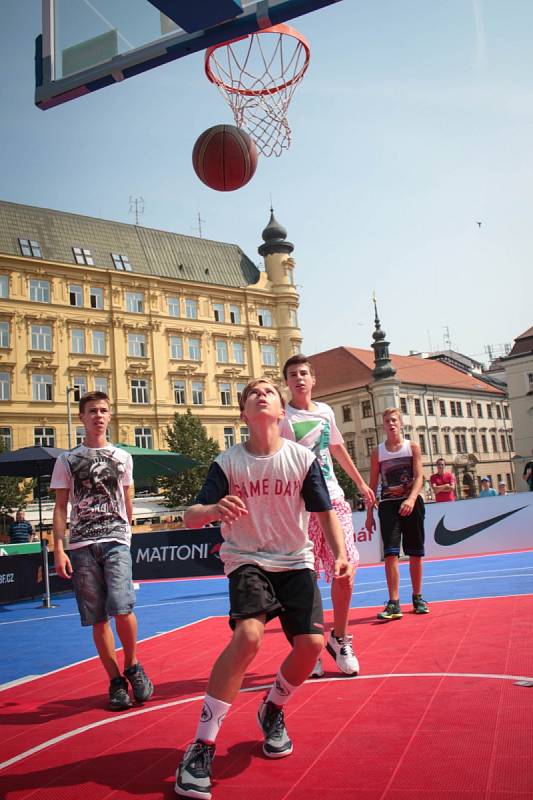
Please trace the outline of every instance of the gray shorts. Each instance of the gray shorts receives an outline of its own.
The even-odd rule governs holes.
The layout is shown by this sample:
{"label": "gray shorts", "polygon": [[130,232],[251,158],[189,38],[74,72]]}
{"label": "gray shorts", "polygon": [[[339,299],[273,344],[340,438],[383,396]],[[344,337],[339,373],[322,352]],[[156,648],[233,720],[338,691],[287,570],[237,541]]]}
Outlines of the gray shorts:
{"label": "gray shorts", "polygon": [[82,626],[89,626],[106,621],[111,617],[128,614],[132,611],[135,603],[135,594],[132,581],[132,566],[130,550],[128,545],[114,541],[97,542],[69,551],[73,572],[72,579]]}

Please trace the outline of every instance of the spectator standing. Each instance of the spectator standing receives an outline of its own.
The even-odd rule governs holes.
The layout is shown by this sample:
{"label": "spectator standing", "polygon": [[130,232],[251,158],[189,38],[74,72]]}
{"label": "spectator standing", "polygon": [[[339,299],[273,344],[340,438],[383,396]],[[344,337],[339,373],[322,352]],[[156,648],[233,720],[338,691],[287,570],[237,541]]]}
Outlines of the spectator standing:
{"label": "spectator standing", "polygon": [[[533,460],[526,463],[523,474],[523,478],[529,486],[529,490],[533,492]],[[533,455],[533,449],[532,452]]]}
{"label": "spectator standing", "polygon": [[481,489],[479,493],[479,497],[490,497],[497,496],[496,490],[490,486],[490,480],[488,476],[486,476],[481,479]]}
{"label": "spectator standing", "polygon": [[506,496],[507,494],[507,487],[505,481],[501,480],[498,484],[498,495],[501,496]]}
{"label": "spectator standing", "polygon": [[435,502],[444,502],[455,501],[456,497],[456,484],[455,477],[451,471],[447,471],[444,459],[440,458],[436,461],[437,472],[430,477],[430,482],[435,498]]}
{"label": "spectator standing", "polygon": [[17,511],[15,521],[10,524],[8,532],[9,534],[11,544],[15,544],[28,543],[34,539],[34,533],[32,525],[27,521],[25,519],[24,511],[21,510]]}

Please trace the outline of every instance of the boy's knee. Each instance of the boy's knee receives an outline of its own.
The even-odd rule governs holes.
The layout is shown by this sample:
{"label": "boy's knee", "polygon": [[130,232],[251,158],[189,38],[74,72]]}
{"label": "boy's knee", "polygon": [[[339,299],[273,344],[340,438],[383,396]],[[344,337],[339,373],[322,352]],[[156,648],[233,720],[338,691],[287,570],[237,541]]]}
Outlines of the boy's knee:
{"label": "boy's knee", "polygon": [[244,627],[240,626],[235,632],[234,638],[235,644],[242,653],[252,657],[256,655],[261,645],[264,633],[256,628]]}

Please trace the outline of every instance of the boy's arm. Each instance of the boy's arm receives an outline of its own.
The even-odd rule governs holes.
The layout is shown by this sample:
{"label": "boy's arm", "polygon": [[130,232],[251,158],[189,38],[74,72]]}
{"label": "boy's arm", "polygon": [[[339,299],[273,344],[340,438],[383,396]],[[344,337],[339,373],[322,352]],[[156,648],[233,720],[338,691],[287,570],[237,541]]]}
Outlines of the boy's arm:
{"label": "boy's arm", "polygon": [[63,578],[70,578],[73,571],[70,560],[64,549],[64,543],[66,527],[68,506],[69,488],[59,488],[54,491],[56,496],[53,517],[54,553],[55,568],[58,575]]}
{"label": "boy's arm", "polygon": [[[374,448],[371,455],[370,478],[370,487],[374,494],[377,490],[379,475],[379,467],[378,448]],[[366,527],[370,532],[375,526],[375,522],[373,512],[373,506],[367,506],[367,514]]]}
{"label": "boy's arm", "polygon": [[129,522],[130,526],[133,524],[133,489],[132,485],[125,485],[124,488],[124,497],[126,513],[128,522]]}
{"label": "boy's arm", "polygon": [[329,449],[332,455],[356,485],[363,496],[366,506],[373,507],[376,503],[375,492],[366,484],[349,454],[346,448],[343,444],[330,444]]}
{"label": "boy's arm", "polygon": [[205,481],[198,495],[194,504],[187,509],[184,514],[184,522],[187,527],[194,528],[199,528],[211,522],[219,520],[227,524],[232,522],[248,512],[246,506],[241,498],[229,495],[229,484],[225,473],[217,463],[213,462],[210,467]]}
{"label": "boy's arm", "polygon": [[423,473],[421,451],[419,445],[412,442],[411,445],[413,461],[413,483],[410,494],[401,504],[399,510],[400,516],[408,516],[412,513],[415,503],[423,484]]}
{"label": "boy's arm", "polygon": [[348,579],[354,574],[354,566],[349,563],[347,557],[343,532],[337,515],[334,510],[323,511],[315,512],[323,531],[324,535],[333,554],[335,560],[334,569],[334,577]]}

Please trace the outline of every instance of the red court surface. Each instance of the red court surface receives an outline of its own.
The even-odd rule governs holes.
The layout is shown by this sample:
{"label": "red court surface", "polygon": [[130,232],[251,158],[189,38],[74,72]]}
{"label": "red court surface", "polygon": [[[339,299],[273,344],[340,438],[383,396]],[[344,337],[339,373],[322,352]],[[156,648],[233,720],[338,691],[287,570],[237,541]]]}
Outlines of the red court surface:
{"label": "red court surface", "polygon": [[[329,656],[324,654],[325,678],[306,682],[286,708],[287,727],[294,741],[294,755],[274,762],[262,756],[260,732],[254,719],[263,688],[269,685],[288,646],[276,622],[268,626],[264,645],[219,736],[214,764],[214,800],[336,800],[340,797],[362,800],[515,800],[533,798],[533,688],[516,686],[516,680],[533,676],[533,595],[503,598],[432,603],[428,617],[406,613],[402,620],[386,623],[375,622],[376,609],[353,609],[350,622],[363,672],[358,678],[341,678]],[[92,800],[136,798],[173,798],[174,771],[184,748],[193,736],[210,667],[230,633],[225,618],[213,618],[143,642],[139,656],[156,685],[156,693],[146,706],[115,714],[106,710],[102,668],[95,659],[5,690],[0,694],[2,733],[0,776],[0,796],[6,800]]]}

